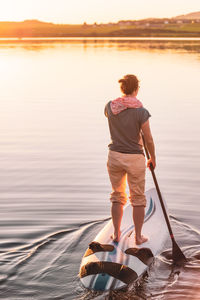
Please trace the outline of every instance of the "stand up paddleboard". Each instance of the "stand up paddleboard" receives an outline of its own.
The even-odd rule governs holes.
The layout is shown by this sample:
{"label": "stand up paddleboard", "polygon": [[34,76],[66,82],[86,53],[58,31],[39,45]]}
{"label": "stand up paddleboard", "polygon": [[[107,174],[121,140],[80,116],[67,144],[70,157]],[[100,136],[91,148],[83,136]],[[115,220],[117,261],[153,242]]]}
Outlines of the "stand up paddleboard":
{"label": "stand up paddleboard", "polygon": [[134,228],[132,216],[132,208],[130,204],[125,207],[121,225],[121,234],[120,241],[117,243],[112,241],[113,227],[112,220],[101,230],[94,240],[89,246],[82,259],[79,275],[82,283],[85,287],[94,290],[102,290],[102,291],[118,289],[122,288],[136,280],[145,272],[153,260],[154,256],[162,252],[165,243],[168,237],[168,231],[156,189],[152,189],[146,192],[147,205],[146,206],[144,223],[142,233],[150,239],[141,245],[136,245],[134,239]]}

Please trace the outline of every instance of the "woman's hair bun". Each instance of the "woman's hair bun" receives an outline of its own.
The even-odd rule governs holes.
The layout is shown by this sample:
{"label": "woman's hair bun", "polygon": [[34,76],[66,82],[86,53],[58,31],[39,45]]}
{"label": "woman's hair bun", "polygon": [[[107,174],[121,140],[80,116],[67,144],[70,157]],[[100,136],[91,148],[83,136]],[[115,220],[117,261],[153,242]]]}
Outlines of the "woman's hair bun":
{"label": "woman's hair bun", "polygon": [[118,80],[119,83],[121,83],[120,87],[123,93],[127,95],[133,94],[132,93],[132,92],[137,90],[139,85],[139,81],[137,77],[135,75],[129,74],[127,75],[125,75],[124,78]]}

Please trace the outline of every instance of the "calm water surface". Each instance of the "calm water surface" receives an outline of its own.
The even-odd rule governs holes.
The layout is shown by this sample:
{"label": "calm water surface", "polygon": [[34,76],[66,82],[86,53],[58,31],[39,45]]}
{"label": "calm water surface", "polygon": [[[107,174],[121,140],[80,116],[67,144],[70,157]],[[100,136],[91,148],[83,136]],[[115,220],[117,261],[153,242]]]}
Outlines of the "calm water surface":
{"label": "calm water surface", "polygon": [[[110,295],[111,299],[200,299],[200,224],[199,220],[200,210],[199,200],[200,196],[200,136],[199,132],[200,124],[200,40],[109,40],[76,39],[57,41],[0,41],[0,70],[1,74],[0,93],[0,158],[1,162],[0,173],[0,288],[0,299],[68,299],[108,299],[108,293],[93,293],[83,288],[77,276],[81,258],[88,244],[105,224],[110,215],[110,205],[109,200],[110,186],[106,169],[107,147],[109,136],[106,119],[103,114],[104,104],[120,95],[118,79],[125,74],[132,73],[139,77],[141,87],[138,97],[151,114],[151,125],[157,151],[157,167],[156,172],[162,192],[168,204],[173,229],[178,243],[188,258],[188,263],[181,269],[172,269],[170,257],[170,240],[160,256],[156,258],[147,276],[141,279],[139,285],[132,285],[127,292],[114,292]],[[146,189],[150,188],[154,185],[148,171]]]}

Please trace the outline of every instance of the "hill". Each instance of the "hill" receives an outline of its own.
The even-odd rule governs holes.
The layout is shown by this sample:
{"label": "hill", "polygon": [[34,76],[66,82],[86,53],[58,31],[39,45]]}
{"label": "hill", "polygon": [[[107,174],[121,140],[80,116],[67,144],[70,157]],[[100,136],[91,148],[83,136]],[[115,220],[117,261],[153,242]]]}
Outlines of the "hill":
{"label": "hill", "polygon": [[195,20],[196,18],[196,20],[200,19],[200,10],[199,12],[195,12],[183,15],[177,16],[173,19],[182,19]]}

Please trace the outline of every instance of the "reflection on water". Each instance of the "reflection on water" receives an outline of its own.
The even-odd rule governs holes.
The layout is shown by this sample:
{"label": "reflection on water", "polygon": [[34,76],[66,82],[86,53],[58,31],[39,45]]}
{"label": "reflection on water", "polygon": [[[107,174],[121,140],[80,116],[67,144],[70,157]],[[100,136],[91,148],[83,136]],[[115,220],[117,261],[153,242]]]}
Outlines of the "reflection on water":
{"label": "reflection on water", "polygon": [[[110,186],[106,169],[107,147],[109,140],[107,124],[103,111],[105,103],[119,95],[118,79],[125,74],[134,73],[139,76],[141,88],[138,97],[152,114],[151,125],[156,145],[157,159],[157,175],[161,189],[167,201],[174,231],[178,242],[189,260],[184,268],[178,271],[171,268],[170,251],[170,242],[161,256],[157,258],[147,277],[142,279],[139,286],[133,285],[130,290],[121,294],[116,293],[116,297],[151,299],[177,299],[187,298],[198,299],[200,291],[200,283],[196,280],[200,265],[199,240],[199,216],[200,212],[199,199],[200,146],[199,91],[200,65],[199,57],[200,47],[200,40],[166,40],[90,39],[66,40],[40,40],[0,41],[0,57],[1,73],[0,106],[1,113],[0,124],[0,218],[1,222],[0,243],[1,266],[0,277],[1,286],[0,299],[105,299],[108,295],[98,295],[84,290],[81,286],[77,275],[81,258],[88,244],[102,227],[110,214],[109,192]],[[147,189],[153,186],[151,175],[147,171]]]}
{"label": "reflection on water", "polygon": [[191,38],[59,38],[37,38],[27,39],[29,38],[19,39],[14,38],[12,39],[0,39],[0,47],[10,48],[13,47],[20,47],[27,50],[40,50],[50,48],[54,48],[63,45],[63,46],[70,45],[70,46],[75,45],[79,47],[81,46],[85,49],[88,47],[101,47],[116,48],[119,50],[128,50],[139,49],[159,51],[164,50],[169,50],[185,52],[191,52],[200,53],[200,38],[193,39]]}

